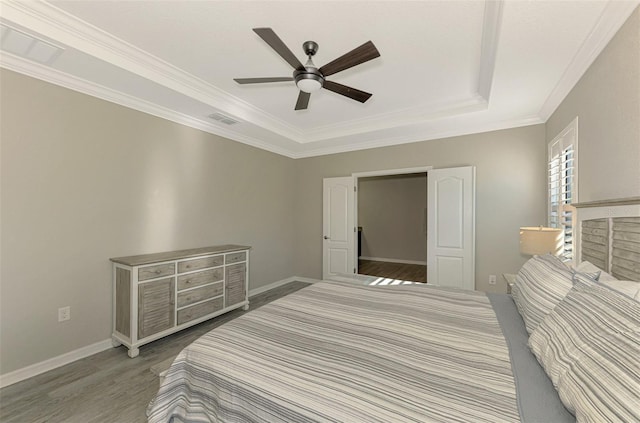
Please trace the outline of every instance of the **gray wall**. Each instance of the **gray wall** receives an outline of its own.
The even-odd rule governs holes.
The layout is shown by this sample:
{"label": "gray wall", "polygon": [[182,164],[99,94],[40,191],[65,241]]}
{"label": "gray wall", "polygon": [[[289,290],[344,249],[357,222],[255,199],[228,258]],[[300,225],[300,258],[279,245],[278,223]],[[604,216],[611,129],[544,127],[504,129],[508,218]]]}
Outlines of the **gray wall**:
{"label": "gray wall", "polygon": [[476,166],[477,193],[476,222],[476,288],[481,290],[506,292],[506,285],[500,276],[496,286],[488,285],[488,275],[516,272],[527,259],[519,253],[519,226],[545,224],[546,206],[546,149],[544,124],[527,127],[352,152],[296,160],[295,233],[296,275],[321,279],[322,272],[322,178],[344,176],[359,172],[429,166],[439,168],[472,165]]}
{"label": "gray wall", "polygon": [[427,183],[426,174],[416,174],[358,178],[358,226],[363,227],[362,236],[362,256],[367,257],[426,262],[426,228],[425,215],[427,191]]}
{"label": "gray wall", "polygon": [[[227,243],[251,244],[251,289],[293,276],[292,251],[293,246],[294,160],[228,140],[30,78],[3,70],[0,74],[2,90],[1,163],[1,348],[0,370],[3,374],[109,338],[111,331],[111,271],[109,257]],[[57,308],[70,305],[72,320],[62,323],[57,323]]]}
{"label": "gray wall", "polygon": [[[2,125],[0,129],[1,214],[0,219],[0,373],[4,374],[108,338],[111,331],[111,277],[108,257],[232,242],[252,245],[251,284],[252,289],[294,275],[321,278],[322,254],[322,178],[368,171],[422,166],[447,167],[473,165],[477,167],[476,252],[476,289],[505,291],[503,279],[494,287],[487,284],[488,275],[517,271],[527,258],[518,253],[518,227],[541,224],[546,220],[546,143],[579,115],[580,202],[640,195],[640,15],[638,9],[597,59],[545,125],[534,126],[305,159],[291,160],[7,71],[0,71]],[[57,324],[57,307],[72,306],[72,321]]]}
{"label": "gray wall", "polygon": [[602,52],[546,123],[546,137],[549,142],[570,123],[578,115],[579,174],[578,193],[580,202],[620,198],[640,195],[640,8],[639,6]]}

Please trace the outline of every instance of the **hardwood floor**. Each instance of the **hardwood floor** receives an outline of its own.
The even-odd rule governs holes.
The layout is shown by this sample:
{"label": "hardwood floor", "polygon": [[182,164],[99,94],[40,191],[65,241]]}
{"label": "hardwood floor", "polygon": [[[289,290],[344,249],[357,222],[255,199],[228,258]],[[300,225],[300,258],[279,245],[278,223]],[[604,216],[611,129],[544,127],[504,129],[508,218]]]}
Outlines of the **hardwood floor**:
{"label": "hardwood floor", "polygon": [[[179,353],[183,348],[208,331],[245,313],[241,308],[141,347],[139,356],[133,359],[128,357],[124,346],[102,352],[7,387],[0,390],[0,422],[6,423],[55,422],[83,423],[100,422],[134,423],[147,421],[145,409],[158,390],[159,378],[150,371],[150,367]],[[293,282],[252,297],[250,302],[251,310],[310,285],[302,282]]]}
{"label": "hardwood floor", "polygon": [[427,283],[427,270],[425,265],[408,264],[387,262],[366,260],[359,259],[358,273],[368,275],[408,281]]}

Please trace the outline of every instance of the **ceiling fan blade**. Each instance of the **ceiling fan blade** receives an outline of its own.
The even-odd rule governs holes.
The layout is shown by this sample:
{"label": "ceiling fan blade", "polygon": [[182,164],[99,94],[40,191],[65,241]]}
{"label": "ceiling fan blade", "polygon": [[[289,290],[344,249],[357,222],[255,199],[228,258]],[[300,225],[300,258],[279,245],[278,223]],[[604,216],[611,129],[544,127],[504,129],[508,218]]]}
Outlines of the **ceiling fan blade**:
{"label": "ceiling fan blade", "polygon": [[295,110],[302,110],[307,109],[310,97],[310,93],[308,93],[301,91],[300,90],[299,95],[295,106]]}
{"label": "ceiling fan blade", "polygon": [[263,78],[233,78],[239,84],[245,84],[264,83],[279,82],[290,81],[294,81],[293,77],[267,77]]}
{"label": "ceiling fan blade", "polygon": [[327,64],[321,67],[319,70],[325,77],[366,62],[380,56],[380,54],[374,44],[370,40],[362,45],[349,52]]}
{"label": "ceiling fan blade", "polygon": [[341,95],[345,96],[362,103],[366,102],[372,95],[372,94],[353,88],[334,82],[324,80],[323,88],[327,89]]}
{"label": "ceiling fan blade", "polygon": [[254,28],[253,31],[257,34],[271,47],[295,69],[304,70],[304,66],[284,43],[276,34],[271,28]]}

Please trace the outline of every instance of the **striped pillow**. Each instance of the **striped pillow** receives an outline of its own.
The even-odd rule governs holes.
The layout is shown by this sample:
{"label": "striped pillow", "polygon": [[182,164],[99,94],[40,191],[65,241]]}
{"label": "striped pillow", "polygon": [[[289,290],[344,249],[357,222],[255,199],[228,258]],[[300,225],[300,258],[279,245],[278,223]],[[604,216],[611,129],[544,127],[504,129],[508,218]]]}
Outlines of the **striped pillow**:
{"label": "striped pillow", "polygon": [[[560,379],[566,372],[579,355],[582,344],[581,339],[581,333],[584,329],[585,320],[581,319],[582,314],[591,312],[583,309],[581,304],[576,302],[574,298],[577,294],[575,288],[570,290],[566,296],[551,313],[550,312],[531,334],[528,343],[531,350],[542,366],[556,388]],[[589,285],[596,284],[595,280],[576,273],[573,279],[580,279],[582,284]]]}
{"label": "striped pillow", "polygon": [[575,274],[575,286],[562,302],[551,312],[531,335],[529,342],[530,347],[556,387],[565,406],[576,415],[578,422],[621,421],[640,421],[640,370],[640,303],[620,293],[606,287],[581,274]]}
{"label": "striped pillow", "polygon": [[535,256],[524,264],[517,275],[512,292],[512,296],[523,319],[528,333],[531,334],[539,324],[565,296],[572,287],[572,271],[556,257],[548,254],[541,256]]}
{"label": "striped pillow", "polygon": [[634,331],[614,334],[606,337],[609,348],[605,351],[600,351],[587,347],[584,352],[561,379],[558,388],[559,396],[566,408],[574,414],[578,423],[586,422],[590,423],[611,422],[640,422],[640,332]]}

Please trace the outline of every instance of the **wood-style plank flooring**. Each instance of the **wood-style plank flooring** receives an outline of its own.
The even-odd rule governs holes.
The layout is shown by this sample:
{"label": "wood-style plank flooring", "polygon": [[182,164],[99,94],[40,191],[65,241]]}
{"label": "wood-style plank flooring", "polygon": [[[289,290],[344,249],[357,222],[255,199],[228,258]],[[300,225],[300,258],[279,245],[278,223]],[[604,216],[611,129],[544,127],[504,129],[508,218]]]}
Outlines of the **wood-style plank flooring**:
{"label": "wood-style plank flooring", "polygon": [[[146,422],[146,407],[158,390],[159,378],[150,371],[151,366],[178,354],[183,348],[208,331],[245,313],[241,308],[208,321],[140,347],[140,355],[134,359],[128,358],[125,346],[104,351],[7,387],[0,390],[0,422],[7,423],[55,422],[84,423],[129,423]],[[302,282],[293,282],[250,298],[251,310],[310,285]]]}
{"label": "wood-style plank flooring", "polygon": [[427,270],[425,265],[408,264],[377,261],[365,260],[359,259],[358,272],[360,274],[375,276],[400,280],[427,283]]}

